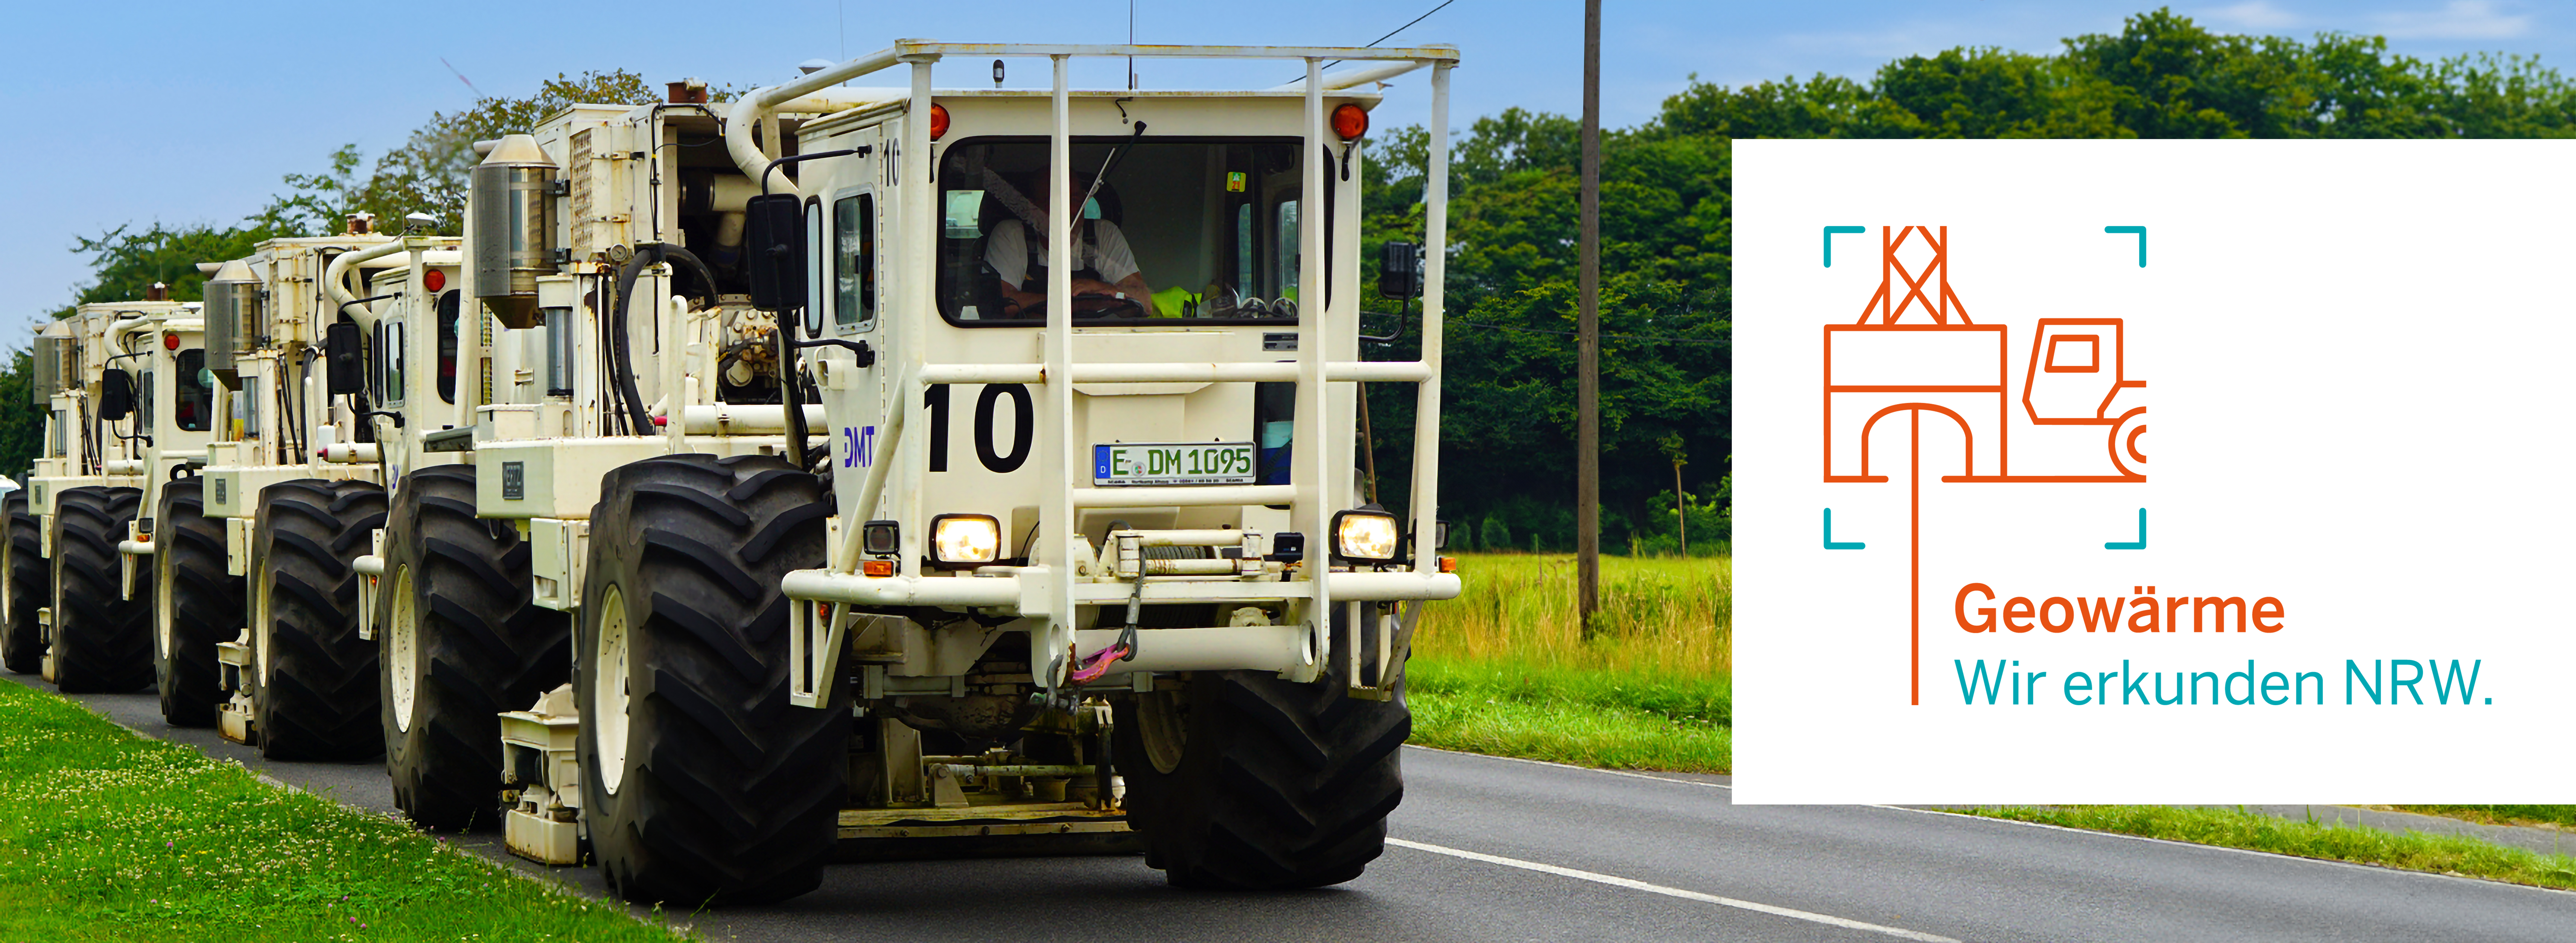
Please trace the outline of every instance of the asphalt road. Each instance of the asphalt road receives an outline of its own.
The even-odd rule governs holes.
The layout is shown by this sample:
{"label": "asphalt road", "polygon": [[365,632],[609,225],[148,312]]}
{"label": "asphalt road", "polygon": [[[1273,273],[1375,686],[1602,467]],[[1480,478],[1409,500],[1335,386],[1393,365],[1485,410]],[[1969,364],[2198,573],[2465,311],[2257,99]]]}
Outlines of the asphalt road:
{"label": "asphalt road", "polygon": [[[1230,940],[1433,941],[1592,940],[2330,941],[2576,941],[2576,894],[1890,807],[1733,805],[1725,777],[1625,774],[1408,748],[1406,801],[1390,822],[1394,845],[1362,878],[1330,889],[1282,894],[1212,894],[1172,890],[1136,856],[834,865],[820,890],[780,905],[727,909],[675,918],[716,940]],[[236,760],[274,779],[380,813],[393,808],[379,764],[270,763],[203,730],[166,728],[150,694],[77,697],[129,727]],[[464,839],[478,853],[603,894],[595,871],[538,867],[503,854],[495,834]]]}

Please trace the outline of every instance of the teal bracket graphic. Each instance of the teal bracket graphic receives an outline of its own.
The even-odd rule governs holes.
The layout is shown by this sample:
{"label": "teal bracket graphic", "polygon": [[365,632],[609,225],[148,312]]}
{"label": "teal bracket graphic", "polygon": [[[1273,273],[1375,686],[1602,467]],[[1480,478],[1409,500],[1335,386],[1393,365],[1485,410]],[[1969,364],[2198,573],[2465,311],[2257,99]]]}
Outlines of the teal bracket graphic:
{"label": "teal bracket graphic", "polygon": [[2114,550],[2144,550],[2147,545],[2147,516],[2146,509],[2140,508],[2138,514],[2138,539],[2134,542],[2105,542],[2105,549]]}
{"label": "teal bracket graphic", "polygon": [[1823,231],[1823,261],[1824,267],[1831,267],[1832,239],[1835,234],[1842,233],[1857,234],[1865,232],[1865,227],[1857,226],[1824,226]]}
{"label": "teal bracket graphic", "polygon": [[1858,550],[1865,549],[1865,542],[1838,542],[1833,539],[1831,531],[1831,508],[1825,508],[1823,512],[1823,545],[1826,550]]}
{"label": "teal bracket graphic", "polygon": [[2146,226],[2106,226],[2104,232],[2111,234],[2135,234],[2138,238],[2138,266],[2142,268],[2147,266],[2147,243]]}

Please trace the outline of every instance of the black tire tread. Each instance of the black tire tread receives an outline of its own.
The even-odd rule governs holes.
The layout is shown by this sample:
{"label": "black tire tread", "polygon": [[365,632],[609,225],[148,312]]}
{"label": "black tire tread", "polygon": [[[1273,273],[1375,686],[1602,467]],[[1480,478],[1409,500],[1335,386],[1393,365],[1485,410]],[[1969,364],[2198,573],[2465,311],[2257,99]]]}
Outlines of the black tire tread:
{"label": "black tire tread", "polygon": [[122,562],[116,549],[141,504],[142,490],[132,487],[92,487],[68,489],[57,496],[52,574],[56,589],[52,649],[56,685],[65,693],[121,693],[139,690],[154,683],[149,589],[130,600],[122,598]]}
{"label": "black tire tread", "polygon": [[[835,845],[837,814],[844,801],[850,717],[846,710],[798,708],[789,704],[786,572],[821,565],[828,494],[820,480],[772,457],[679,455],[633,463],[608,473],[593,518],[592,562],[585,588],[582,645],[594,650],[607,587],[616,585],[626,601],[632,666],[628,770],[613,797],[598,774],[597,725],[585,723],[582,747],[584,802],[597,857],[612,887],[629,900],[692,905],[773,901],[817,888]],[[595,709],[588,678],[577,685],[586,717]],[[584,657],[580,671],[598,670]]]}
{"label": "black tire tread", "polygon": [[189,477],[163,485],[155,518],[154,588],[158,594],[161,570],[168,571],[168,594],[156,597],[156,621],[165,613],[170,622],[170,640],[165,652],[156,640],[156,671],[161,712],[166,722],[176,726],[199,727],[213,725],[222,695],[216,645],[237,636],[245,622],[244,577],[229,574],[224,521],[204,516],[204,479]]}
{"label": "black tire tread", "polygon": [[1130,824],[1144,837],[1149,865],[1163,869],[1174,886],[1237,890],[1269,890],[1316,887],[1352,880],[1384,850],[1386,817],[1400,804],[1403,792],[1399,749],[1411,730],[1400,679],[1392,701],[1347,697],[1339,657],[1334,670],[1315,683],[1293,683],[1263,671],[1198,672],[1180,695],[1188,704],[1188,735],[1180,764],[1166,775],[1147,763],[1132,700],[1118,703],[1114,763],[1126,782]]}
{"label": "black tire tread", "polygon": [[37,610],[50,604],[52,595],[51,572],[43,555],[41,523],[31,512],[27,492],[23,489],[10,492],[0,503],[0,510],[5,510],[7,531],[5,548],[9,609],[5,626],[0,624],[0,668],[19,674],[34,674],[40,669],[44,651]]}
{"label": "black tire tread", "polygon": [[[498,713],[527,708],[546,692],[570,679],[569,617],[533,604],[530,549],[510,524],[476,517],[474,466],[444,465],[412,470],[397,488],[386,541],[387,577],[381,582],[375,621],[384,669],[379,671],[380,727],[397,806],[418,825],[447,832],[497,825],[501,784]],[[394,572],[411,567],[421,667],[409,730],[398,725],[391,691]]]}
{"label": "black tire tread", "polygon": [[370,759],[383,751],[377,721],[376,647],[356,635],[359,580],[352,563],[369,549],[370,535],[387,518],[383,489],[369,481],[306,479],[276,483],[261,490],[253,540],[268,604],[266,633],[253,632],[254,645],[267,644],[274,651],[254,654],[254,669],[263,654],[269,665],[266,677],[256,679],[254,724],[262,756],[273,759],[343,761]]}

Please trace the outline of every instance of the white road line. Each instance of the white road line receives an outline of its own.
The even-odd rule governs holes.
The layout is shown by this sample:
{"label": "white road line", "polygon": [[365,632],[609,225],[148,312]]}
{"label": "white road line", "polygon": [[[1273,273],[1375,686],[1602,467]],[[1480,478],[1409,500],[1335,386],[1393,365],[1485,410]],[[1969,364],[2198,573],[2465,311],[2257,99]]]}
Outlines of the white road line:
{"label": "white road line", "polygon": [[1621,877],[1542,863],[1486,854],[1390,837],[1386,841],[1391,845],[1619,887],[1849,929],[1871,932],[1926,943],[1961,943],[1955,939],[1921,932],[1664,886]]}

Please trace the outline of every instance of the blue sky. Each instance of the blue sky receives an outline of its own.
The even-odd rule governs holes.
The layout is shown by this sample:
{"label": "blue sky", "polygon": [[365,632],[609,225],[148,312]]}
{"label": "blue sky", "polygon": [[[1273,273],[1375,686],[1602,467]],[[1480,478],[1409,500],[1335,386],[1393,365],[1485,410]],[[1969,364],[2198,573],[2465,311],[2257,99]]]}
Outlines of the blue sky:
{"label": "blue sky", "polygon": [[[638,0],[602,7],[575,7],[461,0],[437,4],[117,3],[27,4],[10,15],[16,39],[0,70],[27,120],[18,146],[1,150],[0,324],[15,323],[66,303],[87,272],[72,239],[130,222],[232,222],[264,205],[285,173],[319,171],[332,148],[354,142],[373,158],[437,112],[462,109],[475,98],[458,73],[489,94],[522,95],[553,73],[627,68],[655,82],[691,76],[748,87],[791,77],[796,61],[865,54],[897,36],[977,41],[1122,41],[1129,33],[1126,1],[892,3],[870,0],[671,4]],[[1603,110],[1610,127],[1641,122],[1694,75],[1723,85],[1826,72],[1864,78],[1888,59],[1969,44],[2051,53],[2065,36],[2114,31],[2149,1],[1877,0],[1814,3],[1610,0],[1605,4]],[[2321,30],[2386,35],[2397,52],[2427,58],[2490,50],[2538,57],[2559,70],[2576,70],[2576,0],[2248,0],[2174,4],[2175,9],[2221,31],[2309,36]],[[1580,110],[1580,0],[1457,0],[1394,39],[1461,46],[1453,125],[1515,105],[1570,114]],[[1302,3],[1212,4],[1194,0],[1133,0],[1138,42],[1357,45],[1433,8],[1440,0],[1308,0]],[[1148,88],[1277,82],[1295,77],[1295,67],[1229,73],[1209,67],[1149,64],[1139,77]],[[1390,89],[1379,127],[1418,122],[1428,115],[1421,81],[1409,77]],[[23,346],[23,335],[11,328],[0,344]]]}

